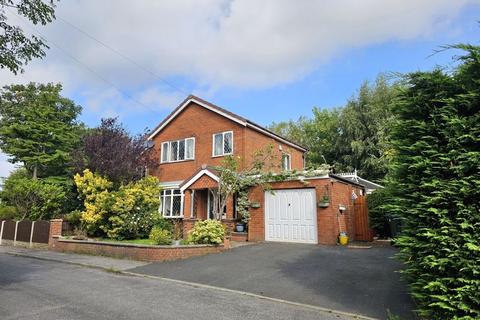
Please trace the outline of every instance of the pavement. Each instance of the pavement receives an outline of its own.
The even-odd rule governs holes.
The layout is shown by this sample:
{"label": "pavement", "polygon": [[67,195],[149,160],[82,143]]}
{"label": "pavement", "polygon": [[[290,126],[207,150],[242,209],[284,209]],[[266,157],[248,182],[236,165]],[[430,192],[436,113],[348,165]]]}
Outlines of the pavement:
{"label": "pavement", "polygon": [[0,246],[0,253],[6,253],[12,255],[28,257],[50,261],[54,261],[90,267],[112,270],[121,271],[143,266],[148,264],[148,262],[143,262],[124,259],[118,259],[100,256],[73,254],[64,253],[38,249],[29,249],[20,247],[4,246]]}
{"label": "pavement", "polygon": [[355,318],[300,306],[212,288],[145,277],[128,276],[115,272],[106,272],[98,268],[87,268],[69,263],[61,263],[42,259],[42,257],[31,258],[2,252],[0,256],[0,314],[2,320],[21,319],[33,319],[44,320],[67,319],[77,320],[96,319],[120,320],[127,319],[174,319],[178,320],[205,319],[246,319],[289,319],[350,320]]}
{"label": "pavement", "polygon": [[386,320],[388,310],[402,319],[414,319],[412,311],[415,307],[407,292],[406,284],[401,281],[399,273],[402,264],[392,258],[397,250],[389,246],[365,248],[347,248],[343,247],[277,243],[264,243],[237,248],[220,254],[197,257],[169,262],[153,263],[128,270],[132,272],[248,292],[259,295],[307,304]]}

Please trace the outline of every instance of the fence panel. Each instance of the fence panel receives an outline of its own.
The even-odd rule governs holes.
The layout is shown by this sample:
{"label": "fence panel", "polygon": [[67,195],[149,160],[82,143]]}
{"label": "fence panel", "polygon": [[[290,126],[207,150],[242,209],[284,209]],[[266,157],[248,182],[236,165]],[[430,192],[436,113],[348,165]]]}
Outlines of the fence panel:
{"label": "fence panel", "polygon": [[2,237],[2,239],[7,240],[14,240],[15,232],[15,221],[11,220],[5,220]]}
{"label": "fence panel", "polygon": [[367,204],[365,196],[359,196],[355,201],[354,207],[355,213],[355,240],[360,241],[373,241],[373,233],[369,225],[368,210]]}
{"label": "fence panel", "polygon": [[49,235],[50,229],[50,222],[48,221],[42,220],[38,220],[37,222],[36,220],[34,227],[34,231],[32,239],[32,242],[37,243],[43,243],[48,244]]}
{"label": "fence panel", "polygon": [[27,220],[23,220],[18,222],[17,231],[16,241],[26,242],[30,242],[31,229],[32,225],[32,221]]}

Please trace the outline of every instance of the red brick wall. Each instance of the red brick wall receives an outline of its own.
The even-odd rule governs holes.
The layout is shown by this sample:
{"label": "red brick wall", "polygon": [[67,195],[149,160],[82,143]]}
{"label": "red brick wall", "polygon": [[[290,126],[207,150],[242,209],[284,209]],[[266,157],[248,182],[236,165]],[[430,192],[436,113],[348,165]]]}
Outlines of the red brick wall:
{"label": "red brick wall", "polygon": [[[273,143],[277,156],[281,155],[279,148],[280,144],[284,152],[291,154],[292,169],[299,169],[303,168],[303,152],[291,147],[272,138],[266,136],[252,129],[244,127],[228,119],[202,107],[193,102],[185,109],[157,135],[153,139],[157,161],[160,162],[161,142],[168,141],[191,137],[195,137],[195,159],[186,161],[160,164],[156,170],[152,170],[151,174],[158,177],[162,181],[179,181],[187,179],[199,168],[204,164],[215,166],[220,165],[223,157],[212,157],[212,144],[213,134],[226,131],[233,131],[234,145],[234,155],[242,157],[240,169],[249,167],[253,158],[253,153],[271,143]],[[280,165],[281,158],[279,158],[276,165]]]}
{"label": "red brick wall", "polygon": [[152,175],[158,176],[161,181],[180,181],[188,178],[200,167],[204,164],[213,165],[220,165],[223,157],[212,157],[212,144],[213,134],[226,131],[233,131],[234,147],[235,154],[239,155],[243,154],[244,127],[228,119],[198,105],[193,102],[187,107],[159,133],[153,139],[158,161],[160,162],[161,143],[167,141],[191,137],[195,137],[195,159],[193,160],[172,163],[160,164],[157,170],[153,170]]}
{"label": "red brick wall", "polygon": [[[344,224],[351,239],[354,240],[355,233],[354,230],[354,217],[353,202],[351,199],[351,192],[354,188],[359,195],[359,189],[349,184],[327,178],[325,179],[305,180],[309,183],[306,185],[298,181],[293,181],[277,182],[272,184],[272,189],[286,189],[315,187],[317,203],[322,199],[325,194],[329,196],[330,200],[330,205],[326,208],[317,208],[317,224],[318,240],[319,244],[336,244],[339,232],[339,220]],[[264,190],[258,186],[253,188],[250,194],[250,201],[260,202],[260,208],[255,209],[251,208],[250,211],[251,218],[249,224],[248,237],[249,241],[265,241],[264,200]],[[347,209],[344,214],[340,214],[339,209],[340,204],[345,205]]]}
{"label": "red brick wall", "polygon": [[[254,156],[254,152],[262,149],[272,144],[274,148],[273,150],[275,158],[274,160],[275,171],[279,171],[281,167],[281,161],[283,152],[291,155],[291,169],[299,170],[304,168],[303,152],[279,141],[262,134],[259,132],[250,128],[245,128],[245,152],[243,156],[246,160],[245,162],[247,166],[252,163]],[[282,150],[279,150],[281,146]]]}
{"label": "red brick wall", "polygon": [[164,261],[180,259],[212,253],[218,253],[230,248],[222,244],[218,246],[210,245],[180,246],[138,246],[118,245],[106,243],[95,243],[84,241],[72,240],[68,240],[53,238],[52,245],[49,249],[60,252],[70,252],[84,254],[102,255],[119,258],[125,258],[144,261]]}

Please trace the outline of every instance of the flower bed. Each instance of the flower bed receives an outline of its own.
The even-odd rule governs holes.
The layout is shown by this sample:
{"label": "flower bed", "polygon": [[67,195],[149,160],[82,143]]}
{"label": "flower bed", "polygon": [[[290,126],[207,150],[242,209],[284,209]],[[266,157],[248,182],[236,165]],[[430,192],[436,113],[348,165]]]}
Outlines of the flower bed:
{"label": "flower bed", "polygon": [[145,261],[164,261],[181,259],[213,253],[218,253],[230,248],[228,239],[223,244],[215,245],[181,245],[177,246],[171,245],[151,245],[131,243],[88,240],[75,240],[62,237],[57,235],[52,237],[49,246],[51,250],[62,252],[67,252],[85,254],[99,255]]}

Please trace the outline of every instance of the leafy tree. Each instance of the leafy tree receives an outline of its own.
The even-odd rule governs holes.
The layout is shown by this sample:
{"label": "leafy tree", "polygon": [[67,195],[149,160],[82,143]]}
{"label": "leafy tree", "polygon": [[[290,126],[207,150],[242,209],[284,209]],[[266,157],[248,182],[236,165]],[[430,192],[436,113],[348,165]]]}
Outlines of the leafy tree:
{"label": "leafy tree", "polygon": [[16,209],[16,219],[21,220],[28,219],[32,220],[43,219],[49,219],[61,214],[66,202],[66,191],[61,185],[50,182],[47,180],[32,180],[24,169],[20,169],[13,173],[6,179],[2,190],[0,194],[2,201]]}
{"label": "leafy tree", "polygon": [[61,84],[39,84],[31,83],[27,85],[17,85],[5,86],[0,92],[0,148],[10,156],[9,161],[13,163],[22,163],[34,179],[38,177],[66,174],[66,165],[70,158],[70,154],[80,139],[80,124],[76,121],[82,107],[76,105],[72,100],[65,98],[60,95],[62,88]]}
{"label": "leafy tree", "polygon": [[375,181],[380,181],[385,176],[390,155],[390,148],[388,144],[388,130],[393,119],[391,107],[398,91],[398,84],[389,84],[385,76],[380,75],[373,85],[366,81],[360,88],[357,96],[352,97],[344,107],[337,109],[327,109],[313,108],[311,119],[302,117],[296,121],[281,122],[272,124],[270,129],[308,148],[307,158],[307,165],[313,167],[327,163],[333,166],[335,172],[358,170],[362,177]]}
{"label": "leafy tree", "polygon": [[116,118],[110,118],[106,119],[102,119],[99,127],[92,129],[88,131],[79,147],[73,154],[73,162],[76,172],[80,172],[87,168],[94,172],[106,177],[117,185],[124,184],[140,179],[144,174],[144,167],[153,168],[157,165],[157,161],[153,157],[152,149],[146,144],[144,135],[131,136],[119,122]]}
{"label": "leafy tree", "polygon": [[11,0],[0,0],[0,28],[3,32],[0,32],[0,69],[6,68],[15,74],[22,71],[22,67],[34,58],[41,58],[45,56],[45,51],[48,47],[44,41],[34,35],[28,37],[20,27],[9,23],[6,13],[6,9],[10,8],[12,11],[16,11],[16,14],[29,20],[34,24],[40,24],[45,25],[51,22],[55,19],[54,11],[55,5],[53,0],[48,1],[36,0],[21,0],[17,1]]}
{"label": "leafy tree", "polygon": [[373,181],[380,181],[385,176],[389,159],[388,130],[393,119],[393,115],[391,109],[398,90],[398,84],[390,85],[384,76],[380,75],[376,80],[374,86],[365,81],[361,86],[357,96],[349,100],[347,104],[342,111],[339,125],[340,137],[337,143],[338,152],[337,153],[340,157],[335,164],[337,165],[339,170],[352,171],[356,168],[360,175]]}
{"label": "leafy tree", "polygon": [[459,45],[455,48],[465,50],[459,61],[459,66],[451,71],[436,70],[429,72],[414,72],[405,77],[405,87],[394,107],[398,118],[392,130],[392,143],[394,150],[390,187],[394,192],[394,201],[389,207],[390,213],[402,215],[405,220],[401,237],[396,241],[401,250],[401,255],[406,267],[403,273],[410,283],[412,293],[418,305],[419,314],[426,319],[480,319],[480,118],[480,46]]}

